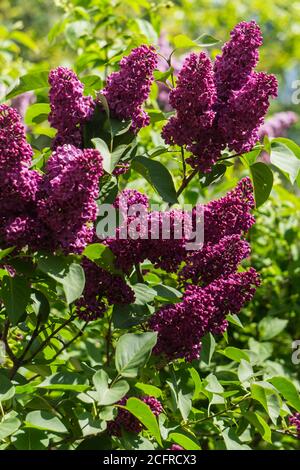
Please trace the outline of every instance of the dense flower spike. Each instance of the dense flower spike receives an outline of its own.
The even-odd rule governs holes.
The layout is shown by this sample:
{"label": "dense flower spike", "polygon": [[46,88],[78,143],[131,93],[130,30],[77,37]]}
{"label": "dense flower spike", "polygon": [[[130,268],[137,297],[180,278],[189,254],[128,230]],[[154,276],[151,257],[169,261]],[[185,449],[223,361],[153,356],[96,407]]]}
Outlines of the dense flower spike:
{"label": "dense flower spike", "polygon": [[[129,207],[136,208],[136,213],[142,213],[142,216],[137,218],[133,215],[128,217],[124,217],[123,223],[121,227],[117,229],[116,237],[105,240],[105,242],[113,252],[117,260],[117,267],[128,273],[134,265],[148,259],[158,268],[164,269],[169,272],[176,272],[181,262],[185,259],[187,254],[186,247],[186,241],[190,239],[192,227],[192,219],[191,215],[179,210],[175,210],[163,212],[154,211],[148,213],[146,204],[148,204],[143,195],[131,194],[131,200],[135,202]],[[122,211],[124,215],[125,206],[122,206]]]}
{"label": "dense flower spike", "polygon": [[261,31],[255,20],[248,23],[244,22],[237,24],[230,34],[232,38],[222,47],[222,54],[216,57],[214,68],[219,100],[223,101],[227,99],[233,90],[239,90],[247,83],[248,77],[257,64],[259,56],[258,49],[263,43]]}
{"label": "dense flower spike", "polygon": [[222,150],[226,148],[237,153],[247,152],[252,149],[259,138],[258,130],[262,123],[269,106],[269,99],[277,96],[277,81],[274,76],[263,73],[257,73],[253,71],[258,61],[258,49],[262,42],[261,32],[257,24],[253,21],[239,23],[231,33],[231,40],[223,46],[222,55],[217,57],[213,68],[209,58],[202,52],[198,55],[192,53],[185,61],[183,67],[179,73],[176,88],[170,92],[170,103],[176,111],[176,115],[171,117],[163,129],[162,134],[167,144],[183,146],[193,154],[187,158],[187,163],[203,172],[208,172],[216,161],[220,158]]}
{"label": "dense flower spike", "polygon": [[132,50],[129,56],[123,58],[120,62],[120,70],[111,74],[108,78],[106,86],[103,92],[108,102],[110,110],[113,116],[122,120],[132,120],[132,129],[135,133],[141,128],[149,125],[149,116],[143,111],[142,106],[149,96],[151,84],[153,80],[153,72],[157,65],[157,54],[152,46],[143,45]]}
{"label": "dense flower spike", "polygon": [[46,228],[36,216],[26,215],[20,215],[20,216],[8,218],[8,220],[4,223],[0,231],[6,243],[11,246],[15,246],[21,248],[28,246],[32,249],[46,248],[50,249],[53,248],[53,241]]}
{"label": "dense flower spike", "polygon": [[179,274],[181,279],[186,280],[190,280],[194,283],[198,284],[199,282],[206,284],[222,276],[226,276],[235,272],[240,262],[250,255],[250,247],[249,243],[241,239],[239,235],[235,234],[233,235],[223,237],[219,242],[215,244],[208,242],[201,250],[193,252],[186,260],[186,265],[184,266]]}
{"label": "dense flower spike", "polygon": [[[187,146],[188,150],[194,149],[194,144],[203,141],[203,145],[209,145],[209,139],[206,137],[208,129],[212,126],[215,116],[213,109],[217,97],[213,73],[212,64],[206,53],[202,52],[198,55],[193,53],[185,59],[183,67],[179,73],[176,88],[170,92],[170,104],[177,111],[176,116],[172,116],[164,128],[162,134],[167,144],[176,144],[182,146]],[[207,169],[214,161],[215,155],[211,154],[206,155],[199,164],[203,170]]]}
{"label": "dense flower spike", "polygon": [[[134,434],[138,434],[143,428],[142,423],[134,416],[128,411],[123,409],[118,409],[118,413],[115,419],[108,423],[108,432],[110,435],[120,437],[122,434],[122,428],[126,431]],[[163,410],[161,403],[154,397],[150,396],[147,396],[140,399],[149,406],[152,412],[157,417]],[[124,398],[120,400],[118,404],[125,406],[128,398],[124,396]]]}
{"label": "dense flower spike", "polygon": [[220,199],[209,202],[208,204],[204,206],[204,239],[205,243],[211,242],[216,243],[226,236],[237,234],[242,234],[248,231],[255,221],[251,211],[255,206],[252,183],[248,177],[241,180],[235,188]]}
{"label": "dense flower spike", "polygon": [[252,74],[242,89],[232,94],[227,103],[223,108],[218,120],[218,127],[226,137],[228,147],[230,151],[234,151],[239,154],[250,151],[259,139],[258,131],[263,122],[264,118],[269,106],[269,101],[270,97],[276,98],[277,94],[277,81],[275,76],[266,74],[262,72]]}
{"label": "dense flower spike", "polygon": [[269,137],[277,137],[286,136],[287,130],[294,124],[298,122],[299,118],[297,114],[291,111],[280,112],[276,113],[261,126],[258,131],[259,139],[262,140],[266,135]]}
{"label": "dense flower spike", "polygon": [[298,438],[300,439],[300,413],[296,412],[296,413],[289,417],[289,421],[290,425],[296,427],[296,430]]}
{"label": "dense flower spike", "polygon": [[35,232],[38,237],[38,231],[34,229],[30,232],[27,231],[32,224],[36,227],[36,222],[32,220],[34,206],[38,189],[42,178],[40,174],[34,170],[28,169],[31,163],[33,152],[30,145],[26,142],[25,130],[21,121],[21,117],[16,110],[5,105],[0,105],[0,179],[1,183],[0,192],[0,221],[1,223],[0,236],[7,244],[20,246],[28,244],[33,238]]}
{"label": "dense flower spike", "polygon": [[245,272],[235,273],[212,282],[206,287],[191,285],[186,289],[182,302],[172,305],[167,305],[163,307],[150,318],[149,325],[151,329],[158,332],[158,340],[154,350],[155,354],[162,354],[170,360],[178,358],[184,358],[189,361],[199,358],[201,347],[201,337],[208,333],[220,334],[226,330],[227,326],[226,315],[231,312],[238,313],[244,304],[252,298],[259,283],[258,275],[253,268]]}
{"label": "dense flower spike", "polygon": [[148,208],[149,204],[149,200],[147,196],[134,189],[126,189],[119,193],[119,194],[115,200],[114,203],[114,207],[126,213],[127,215],[128,209],[132,206],[136,205],[141,205],[147,208]]}
{"label": "dense flower spike", "polygon": [[134,302],[135,298],[133,290],[126,283],[122,277],[111,274],[94,263],[86,259],[82,263],[85,273],[86,280],[85,287],[82,297],[76,302],[78,316],[86,321],[94,320],[103,316],[108,304],[129,304]]}
{"label": "dense flower spike", "polygon": [[25,130],[21,121],[21,117],[17,111],[4,104],[0,106],[0,166],[1,170],[7,165],[14,166],[22,164],[23,165],[30,165],[33,153],[30,145],[26,142]]}
{"label": "dense flower spike", "polygon": [[65,252],[81,252],[87,244],[92,241],[94,230],[92,226],[97,214],[97,206],[95,200],[98,196],[99,190],[99,178],[103,175],[102,164],[102,158],[98,151],[90,149],[81,150],[69,145],[57,148],[48,161],[46,168],[47,172],[41,188],[38,204],[38,213],[40,218],[55,235],[58,244]]}
{"label": "dense flower spike", "polygon": [[53,144],[53,148],[67,144],[72,144],[78,147],[82,146],[82,139],[80,125],[88,120],[93,113],[94,105],[92,98],[83,95],[84,86],[73,71],[64,67],[58,67],[50,72],[49,77],[50,91],[49,96],[51,111],[48,118],[50,125],[58,131]]}

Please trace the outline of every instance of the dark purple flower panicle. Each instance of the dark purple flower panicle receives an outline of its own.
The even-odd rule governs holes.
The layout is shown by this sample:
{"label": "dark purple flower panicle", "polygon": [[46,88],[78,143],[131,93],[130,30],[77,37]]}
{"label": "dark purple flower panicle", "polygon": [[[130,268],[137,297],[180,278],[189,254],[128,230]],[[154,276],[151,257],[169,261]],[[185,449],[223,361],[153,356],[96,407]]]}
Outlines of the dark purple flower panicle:
{"label": "dark purple flower panicle", "polygon": [[26,246],[30,247],[32,249],[48,248],[51,249],[52,245],[52,241],[46,228],[33,213],[32,215],[20,215],[8,218],[3,225],[1,229],[2,236],[7,244],[11,246],[15,246],[21,249]]}
{"label": "dark purple flower panicle", "polygon": [[222,151],[226,148],[237,153],[247,152],[253,148],[259,137],[258,132],[269,106],[269,99],[277,97],[277,81],[274,76],[263,73],[257,73],[253,71],[258,61],[258,49],[262,42],[261,32],[255,21],[239,23],[232,32],[230,41],[224,45],[221,55],[217,57],[213,68],[209,58],[202,52],[198,55],[193,53],[185,60],[184,65],[179,73],[176,88],[170,92],[170,102],[176,111],[176,115],[171,117],[162,132],[165,142],[171,145],[175,144],[186,148],[192,155],[187,158],[187,163],[205,173],[210,171],[212,166],[220,157]]}
{"label": "dark purple flower panicle", "polygon": [[53,144],[53,148],[67,144],[72,144],[80,148],[82,144],[82,136],[80,126],[85,122],[91,118],[94,108],[94,104],[91,97],[83,95],[84,88],[83,85],[73,71],[64,67],[59,67],[50,71],[49,78],[50,90],[49,95],[51,111],[48,118],[50,125],[58,131]]}
{"label": "dark purple flower panicle", "polygon": [[250,178],[247,177],[242,179],[234,189],[221,198],[210,202],[204,206],[204,242],[206,243],[211,242],[216,243],[226,236],[237,234],[242,234],[248,231],[254,223],[256,221],[250,211],[255,207],[252,184]]}
{"label": "dark purple flower panicle", "polygon": [[91,242],[94,234],[94,229],[92,223],[96,220],[97,210],[96,199],[99,193],[99,180],[103,173],[102,166],[102,157],[98,151],[90,149],[80,150],[71,145],[67,145],[57,148],[48,161],[46,168],[46,173],[40,193],[38,204],[38,216],[55,236],[57,245],[67,252],[73,252],[80,253],[87,244]]}
{"label": "dark purple flower panicle", "polygon": [[264,136],[273,137],[282,137],[286,136],[288,129],[294,124],[298,122],[299,118],[297,114],[292,111],[285,111],[276,113],[261,126],[258,131],[259,140],[263,140]]}
{"label": "dark purple flower panicle", "polygon": [[258,49],[262,45],[263,41],[261,31],[258,25],[254,20],[249,22],[242,22],[236,25],[230,34],[232,38],[222,47],[222,54],[216,57],[214,69],[219,101],[224,101],[230,96],[232,91],[241,89],[246,83],[250,74],[257,64],[259,57]]}
{"label": "dark purple flower panicle", "polygon": [[295,412],[292,416],[289,417],[289,421],[290,425],[295,427],[296,429],[297,435],[300,440],[300,414],[299,412]]}
{"label": "dark purple flower panicle", "polygon": [[149,204],[149,200],[147,196],[134,189],[126,189],[122,191],[121,191],[118,195],[114,202],[114,207],[126,213],[127,214],[129,208],[136,205],[141,205],[145,207],[146,208],[148,208]]}
{"label": "dark purple flower panicle", "polygon": [[1,170],[5,165],[13,166],[17,166],[21,164],[28,166],[31,162],[33,152],[31,147],[28,142],[27,144],[24,126],[21,121],[21,116],[16,110],[4,104],[0,105],[0,166]]}
{"label": "dark purple flower panicle", "polygon": [[180,279],[187,281],[188,279],[193,283],[207,284],[222,276],[226,276],[235,272],[241,261],[250,255],[250,246],[248,242],[241,239],[240,235],[235,234],[233,235],[223,237],[218,243],[214,244],[210,242],[204,245],[202,249],[194,252],[189,256],[187,258],[185,266],[182,269],[179,274]]}
{"label": "dark purple flower panicle", "polygon": [[1,224],[0,235],[6,244],[15,245],[19,247],[23,243],[28,244],[33,237],[33,233],[38,231],[33,230],[29,233],[26,229],[36,223],[32,220],[37,192],[41,181],[42,177],[37,171],[29,169],[32,162],[33,150],[26,140],[25,131],[21,118],[17,111],[5,105],[0,105],[0,178],[1,182],[0,195],[0,218]]}
{"label": "dark purple flower panicle", "polygon": [[163,129],[162,135],[166,143],[173,145],[186,146],[188,150],[194,149],[196,143],[202,142],[202,153],[204,157],[199,156],[198,166],[204,170],[214,162],[215,155],[210,151],[206,152],[206,146],[210,149],[210,140],[207,134],[214,121],[215,115],[213,107],[217,99],[212,64],[206,53],[202,52],[198,54],[193,53],[185,59],[183,67],[179,73],[176,88],[171,91],[169,99],[171,105],[176,111],[176,116],[172,116]]}
{"label": "dark purple flower panicle", "polygon": [[259,139],[259,129],[264,121],[264,117],[269,107],[269,101],[270,97],[276,98],[277,94],[277,81],[274,75],[269,75],[260,71],[260,73],[252,73],[244,87],[233,93],[220,113],[218,120],[218,127],[223,134],[226,135],[227,145],[230,151],[234,151],[238,154],[250,151]]}
{"label": "dark purple flower panicle", "polygon": [[121,276],[111,274],[94,263],[86,259],[82,263],[85,273],[85,288],[82,296],[76,303],[78,317],[86,321],[95,320],[102,317],[107,308],[107,304],[113,305],[116,304],[129,304],[133,303],[135,299],[134,292]]}
{"label": "dark purple flower panicle", "polygon": [[123,58],[120,62],[120,71],[114,72],[108,77],[106,86],[103,93],[107,100],[113,117],[123,120],[132,120],[132,129],[135,133],[141,128],[149,125],[149,117],[142,108],[143,103],[147,100],[153,80],[153,72],[157,65],[157,54],[154,47],[143,45],[132,50],[129,56]]}
{"label": "dark purple flower panicle", "polygon": [[[122,429],[133,434],[137,434],[142,431],[143,427],[142,423],[133,415],[128,411],[119,407],[117,417],[108,423],[108,433],[112,436],[122,437]],[[157,417],[163,410],[161,403],[154,397],[150,396],[147,396],[140,399],[149,406],[152,412]],[[118,402],[119,405],[125,406],[128,398],[125,397]]]}
{"label": "dark purple flower panicle", "polygon": [[150,318],[149,325],[152,330],[158,332],[158,340],[153,353],[164,355],[169,360],[184,358],[188,361],[199,358],[201,349],[201,339],[206,333],[221,334],[227,329],[226,315],[231,312],[238,313],[245,303],[251,300],[259,283],[259,276],[253,268],[248,271],[235,273],[212,282],[205,287],[201,287],[194,285],[189,285],[186,290],[182,302],[164,306]]}

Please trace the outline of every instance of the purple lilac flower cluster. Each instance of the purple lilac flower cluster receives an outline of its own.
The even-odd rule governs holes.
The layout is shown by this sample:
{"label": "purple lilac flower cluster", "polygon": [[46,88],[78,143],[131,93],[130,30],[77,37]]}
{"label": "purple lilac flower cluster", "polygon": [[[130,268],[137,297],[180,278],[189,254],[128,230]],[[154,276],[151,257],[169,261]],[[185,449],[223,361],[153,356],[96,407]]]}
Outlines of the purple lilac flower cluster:
{"label": "purple lilac flower cluster", "polygon": [[94,103],[91,97],[83,95],[84,88],[83,85],[73,71],[64,67],[59,67],[49,72],[49,79],[50,89],[49,98],[51,111],[48,118],[51,126],[57,130],[57,134],[53,143],[53,148],[66,144],[72,144],[78,147],[82,147],[82,138],[81,125],[91,118],[94,108]]}
{"label": "purple lilac flower cluster", "polygon": [[157,65],[157,54],[154,47],[143,45],[132,50],[129,56],[123,58],[120,62],[120,70],[111,74],[108,78],[106,86],[102,92],[107,99],[112,116],[122,120],[132,120],[132,130],[135,132],[149,124],[149,117],[142,107],[143,103],[147,100],[153,80],[153,72]]}
{"label": "purple lilac flower cluster", "polygon": [[300,440],[300,413],[298,412],[295,413],[289,417],[289,421],[290,425],[295,427],[296,429],[297,435]]}
{"label": "purple lilac flower cluster", "polygon": [[91,241],[94,234],[93,222],[95,221],[97,210],[95,200],[98,196],[99,188],[99,180],[103,173],[102,166],[102,158],[98,151],[91,149],[82,150],[70,145],[65,145],[56,149],[48,160],[46,167],[46,172],[43,176],[35,170],[29,169],[32,162],[32,150],[26,139],[24,127],[19,114],[13,109],[1,104],[0,111],[0,173],[1,183],[0,199],[1,237],[5,244],[21,247],[27,246],[32,249],[55,249],[60,248],[67,252],[81,252],[86,245]]}
{"label": "purple lilac flower cluster", "polygon": [[206,333],[220,334],[224,332],[228,326],[226,318],[227,313],[238,313],[245,303],[251,300],[259,283],[259,277],[256,271],[251,268],[247,271],[238,272],[238,266],[243,259],[250,255],[250,245],[242,238],[255,221],[250,212],[254,205],[251,183],[247,177],[239,183],[237,187],[221,199],[211,202],[204,207],[204,222],[205,240],[202,250],[187,253],[183,260],[186,264],[179,270],[179,281],[185,285],[185,293],[181,302],[163,307],[150,318],[149,325],[151,329],[158,332],[158,341],[153,352],[165,355],[168,359],[183,358],[190,361],[199,357],[201,349],[201,339]]}
{"label": "purple lilac flower cluster", "polygon": [[77,308],[77,313],[80,319],[87,321],[95,320],[102,317],[107,308],[107,304],[111,305],[116,304],[128,304],[133,303],[135,299],[134,292],[121,276],[111,274],[94,263],[86,259],[82,263],[82,267],[84,268],[86,281],[85,288],[82,297],[76,302]]}
{"label": "purple lilac flower cluster", "polygon": [[259,139],[259,130],[269,106],[269,98],[277,96],[277,81],[275,76],[253,70],[258,60],[258,49],[262,42],[261,32],[255,21],[239,23],[231,33],[231,39],[223,47],[222,54],[217,56],[214,66],[205,52],[191,54],[186,59],[182,68],[178,75],[176,87],[170,94],[170,103],[176,111],[176,115],[171,117],[165,126],[162,134],[167,144],[183,146],[193,154],[186,160],[191,166],[207,173],[220,156],[222,151],[226,148],[239,154],[250,150]]}
{"label": "purple lilac flower cluster", "polygon": [[270,118],[260,127],[259,132],[259,137],[261,141],[266,135],[269,137],[282,137],[286,136],[287,130],[294,124],[298,122],[299,118],[297,114],[292,111],[285,111],[276,113]]}
{"label": "purple lilac flower cluster", "polygon": [[[192,217],[180,210],[173,210],[165,212],[153,211],[148,211],[148,198],[137,191],[131,190],[125,190],[120,194],[115,203],[115,207],[118,207],[123,215],[123,221],[116,231],[116,235],[105,240],[104,243],[108,245],[116,257],[117,263],[117,267],[127,273],[129,273],[133,266],[144,261],[145,259],[149,259],[155,266],[170,272],[176,272],[181,262],[186,256],[186,240],[189,239],[192,228]],[[175,233],[180,230],[179,236]],[[167,231],[167,237],[163,236]]]}
{"label": "purple lilac flower cluster", "polygon": [[98,196],[99,190],[99,180],[103,173],[102,166],[102,158],[98,150],[88,149],[81,150],[71,145],[66,145],[57,148],[52,154],[46,165],[46,174],[40,189],[39,200],[37,204],[39,217],[55,236],[58,244],[65,252],[71,252],[80,253],[88,243],[92,241],[94,233],[93,223],[97,215],[97,206],[95,200]]}
{"label": "purple lilac flower cluster", "polygon": [[[142,431],[143,427],[142,423],[134,416],[128,411],[119,407],[117,417],[108,423],[108,432],[110,435],[120,437],[122,434],[122,429],[126,430],[125,431],[137,434]],[[153,414],[158,417],[162,413],[163,409],[161,403],[155,397],[151,396],[146,396],[140,399],[149,406]],[[128,399],[129,398],[125,397],[119,401],[118,404],[124,406],[126,405]]]}
{"label": "purple lilac flower cluster", "polygon": [[252,267],[247,271],[234,273],[227,276],[223,276],[204,287],[189,285],[186,289],[182,302],[164,306],[150,318],[149,325],[152,330],[158,332],[158,340],[153,353],[165,355],[169,360],[179,358],[184,358],[188,361],[199,358],[201,349],[201,339],[206,333],[219,334],[224,332],[228,326],[226,315],[230,313],[238,313],[245,303],[251,300],[259,283],[258,273]]}
{"label": "purple lilac flower cluster", "polygon": [[25,130],[21,121],[21,117],[16,110],[5,105],[0,105],[0,178],[1,182],[0,195],[0,201],[1,237],[6,243],[19,245],[28,242],[24,237],[28,232],[29,237],[33,237],[36,230],[32,218],[34,214],[34,208],[38,190],[42,177],[37,171],[30,169],[33,153],[31,147],[26,141]]}

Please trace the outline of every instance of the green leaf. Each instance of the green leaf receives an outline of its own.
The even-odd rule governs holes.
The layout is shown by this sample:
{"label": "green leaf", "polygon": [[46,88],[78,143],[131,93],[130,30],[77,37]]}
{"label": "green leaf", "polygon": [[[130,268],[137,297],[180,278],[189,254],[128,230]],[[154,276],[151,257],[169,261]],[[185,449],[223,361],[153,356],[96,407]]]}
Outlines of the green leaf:
{"label": "green leaf", "polygon": [[72,22],[68,24],[67,25],[65,29],[65,36],[67,41],[71,48],[75,49],[77,47],[78,39],[91,33],[91,26],[90,22],[83,20],[77,20],[79,21]]}
{"label": "green leaf", "polygon": [[50,439],[47,432],[45,431],[33,428],[25,428],[18,431],[11,439],[14,447],[18,450],[47,450],[48,445]]}
{"label": "green leaf", "polygon": [[33,427],[39,429],[44,429],[59,434],[68,432],[66,428],[59,418],[52,413],[47,411],[42,410],[38,410],[30,412],[26,415],[25,421],[28,426]]}
{"label": "green leaf", "polygon": [[170,432],[168,439],[169,439],[173,442],[180,445],[181,446],[186,450],[201,450],[201,448],[199,444],[193,436],[188,436],[187,433],[180,432],[172,432],[171,434]]}
{"label": "green leaf", "polygon": [[[50,111],[50,105],[47,103],[37,103],[32,105],[27,108],[24,121],[27,126],[32,126],[34,123],[39,122],[39,124],[43,120],[46,120]],[[38,120],[36,119],[39,118]],[[42,116],[42,120],[41,119]]]}
{"label": "green leaf", "polygon": [[148,319],[153,313],[154,309],[147,305],[138,305],[134,304],[124,305],[119,305],[115,304],[113,308],[112,316],[114,327],[121,329],[126,329],[135,325],[139,325]]}
{"label": "green leaf", "polygon": [[300,159],[295,154],[291,147],[280,141],[274,138],[271,142],[271,150],[270,159],[271,163],[281,170],[284,173],[288,176],[292,184],[296,181],[300,168]]}
{"label": "green leaf", "polygon": [[37,43],[27,34],[22,31],[15,30],[10,34],[10,38],[16,41],[22,45],[33,51],[36,51],[37,49]]}
{"label": "green leaf", "polygon": [[89,391],[87,394],[97,401],[99,405],[105,406],[114,404],[118,402],[122,398],[125,396],[129,389],[129,386],[127,382],[123,380],[118,381],[112,386],[109,385],[109,378],[107,374],[104,370],[98,370],[93,377],[93,381],[96,391],[97,392]]}
{"label": "green leaf", "polygon": [[202,34],[202,35],[197,38],[194,42],[199,46],[204,47],[208,47],[216,45],[221,43],[221,41],[210,35],[205,33]]}
{"label": "green leaf", "polygon": [[124,408],[128,410],[132,414],[142,423],[152,436],[156,439],[158,443],[162,446],[162,444],[159,427],[155,416],[152,412],[149,406],[140,400],[134,397],[128,399]]}
{"label": "green leaf", "polygon": [[240,362],[243,358],[245,361],[249,361],[250,359],[247,353],[242,350],[235,347],[228,346],[230,347],[226,347],[224,351],[218,351],[223,354],[230,359],[235,360],[233,361]]}
{"label": "green leaf", "polygon": [[116,347],[116,353],[115,358],[116,368],[119,374],[125,377],[136,377],[138,373],[138,370],[146,364],[157,341],[157,333],[150,332],[139,334],[126,334],[120,337]]}
{"label": "green leaf", "polygon": [[260,337],[260,339],[265,341],[270,339],[276,336],[284,330],[288,323],[288,320],[282,319],[275,317],[268,316],[264,318],[258,323],[258,329]]}
{"label": "green leaf", "polygon": [[122,121],[115,119],[110,118],[111,135],[112,137],[116,137],[125,133],[130,130],[132,124],[131,120]]}
{"label": "green leaf", "polygon": [[11,382],[5,375],[1,374],[0,375],[0,402],[2,402],[11,399],[15,394],[15,388],[13,384]]}
{"label": "green leaf", "polygon": [[244,327],[239,318],[238,315],[234,314],[228,314],[226,317],[226,318],[228,321],[230,323],[243,329]]}
{"label": "green leaf", "polygon": [[209,392],[215,393],[217,394],[221,394],[224,392],[224,388],[223,387],[220,383],[215,375],[211,374],[210,374],[205,378],[204,383],[204,388]]}
{"label": "green leaf", "polygon": [[80,78],[81,82],[84,84],[85,90],[85,94],[87,95],[91,95],[94,90],[100,90],[102,87],[102,82],[101,78],[97,75],[87,75],[85,76]]}
{"label": "green leaf", "polygon": [[201,357],[200,355],[201,362],[208,366],[210,365],[213,354],[215,350],[216,343],[214,338],[212,334],[210,333],[209,333],[203,337],[202,340]]}
{"label": "green leaf", "polygon": [[0,294],[6,310],[9,319],[12,324],[15,325],[19,322],[23,315],[29,302],[30,296],[30,287],[29,283],[25,278],[17,276],[13,277],[8,276],[4,276],[3,281],[2,288]]}
{"label": "green leaf", "polygon": [[150,44],[154,44],[158,42],[158,38],[157,34],[155,30],[150,22],[144,19],[138,19],[140,18],[136,19],[135,20],[141,33],[146,37]]}
{"label": "green leaf", "polygon": [[135,388],[142,391],[145,395],[153,396],[157,398],[161,397],[162,395],[162,391],[157,387],[149,384],[145,384],[140,382],[138,382],[135,384]]}
{"label": "green leaf", "polygon": [[171,175],[167,168],[160,162],[146,157],[141,156],[133,160],[132,164],[133,168],[145,178],[155,189],[165,202],[172,204],[177,203],[177,199],[176,192],[173,180]]}
{"label": "green leaf", "polygon": [[173,41],[175,48],[186,48],[205,47],[209,47],[220,43],[220,41],[212,36],[204,33],[196,39],[194,40],[191,39],[187,36],[183,34],[176,35],[173,39]]}
{"label": "green leaf", "polygon": [[250,170],[252,178],[254,189],[255,200],[257,208],[261,206],[268,198],[271,192],[273,185],[273,174],[269,167],[265,164],[261,162],[257,162],[250,166]]}
{"label": "green leaf", "polygon": [[156,298],[159,300],[165,300],[169,302],[170,303],[174,302],[174,303],[179,301],[182,297],[182,293],[176,289],[172,287],[161,284],[156,285],[150,287],[156,292]]}
{"label": "green leaf", "polygon": [[90,387],[86,384],[84,384],[84,379],[79,374],[72,372],[60,372],[52,375],[48,377],[41,383],[36,387],[49,390],[63,390],[61,391],[69,390],[78,392],[82,392],[88,389]]}
{"label": "green leaf", "polygon": [[218,182],[223,177],[225,173],[227,168],[226,165],[221,163],[222,164],[217,164],[213,166],[211,171],[210,173],[202,174],[199,175],[199,180],[201,184],[202,188],[209,186],[213,183]]}
{"label": "green leaf", "polygon": [[241,359],[238,369],[238,376],[241,383],[247,382],[253,375],[254,373],[253,369],[250,363],[247,361],[243,359]]}
{"label": "green leaf", "polygon": [[0,441],[5,439],[9,436],[16,432],[19,428],[21,424],[21,422],[14,414],[10,413],[6,415],[0,423]]}
{"label": "green leaf", "polygon": [[91,140],[96,150],[97,149],[101,155],[103,159],[103,168],[107,173],[111,174],[114,168],[112,164],[112,159],[110,151],[105,141],[97,137],[92,139]]}
{"label": "green leaf", "polygon": [[295,408],[299,413],[300,411],[300,397],[298,392],[296,388],[292,382],[286,378],[280,376],[276,376],[268,380],[279,392],[291,406]]}
{"label": "green leaf", "polygon": [[251,450],[251,449],[248,445],[242,444],[240,440],[232,428],[227,428],[220,432],[221,433],[223,437],[225,445],[227,450]]}
{"label": "green leaf", "polygon": [[156,81],[164,82],[165,83],[166,81],[174,71],[174,69],[175,68],[171,67],[167,70],[168,71],[162,72],[158,70],[155,70],[153,74]]}
{"label": "green leaf", "polygon": [[260,403],[263,407],[267,413],[274,424],[276,424],[277,419],[280,413],[281,407],[281,402],[277,393],[274,387],[270,384],[266,382],[257,382],[251,384],[251,394],[252,398]]}
{"label": "green leaf", "polygon": [[138,283],[131,286],[135,294],[135,304],[138,305],[144,305],[153,301],[156,296],[156,291],[145,284],[141,283]]}
{"label": "green leaf", "polygon": [[103,176],[102,179],[102,184],[100,190],[98,202],[101,204],[113,204],[117,196],[118,192],[118,183],[115,177],[112,177],[108,176],[108,180],[106,182]]}
{"label": "green leaf", "polygon": [[20,77],[19,82],[13,89],[14,90],[10,91],[6,97],[6,99],[10,99],[14,97],[24,93],[28,91],[40,89],[49,87],[48,81],[48,77],[49,71],[42,71],[29,73]]}
{"label": "green leaf", "polygon": [[0,260],[1,260],[11,253],[15,248],[16,247],[11,247],[1,250],[0,251]]}
{"label": "green leaf", "polygon": [[125,450],[155,450],[153,445],[149,440],[144,437],[140,435],[136,435],[132,433],[130,433],[126,432],[123,428],[122,436],[120,439],[123,446]]}
{"label": "green leaf", "polygon": [[266,442],[268,442],[272,445],[271,430],[269,426],[265,420],[257,413],[255,413],[250,411],[242,415],[255,427],[255,428]]}
{"label": "green leaf", "polygon": [[85,276],[83,268],[77,263],[73,262],[71,263],[61,256],[49,255],[41,255],[38,259],[38,268],[54,280],[62,285],[65,295],[67,303],[70,304],[79,298],[82,294],[85,284]]}
{"label": "green leaf", "polygon": [[40,322],[40,323],[44,323],[47,322],[50,312],[50,306],[49,302],[47,298],[42,292],[32,288],[32,292],[30,297],[32,301],[32,307],[34,311]]}
{"label": "green leaf", "polygon": [[194,41],[187,36],[183,34],[177,34],[173,39],[173,41],[175,48],[194,48],[198,46]]}
{"label": "green leaf", "polygon": [[99,266],[113,274],[117,274],[121,275],[122,274],[119,269],[115,268],[116,258],[110,248],[104,245],[99,243],[95,243],[87,246],[82,254],[96,263]]}
{"label": "green leaf", "polygon": [[189,371],[182,369],[184,370],[173,371],[171,377],[171,381],[167,380],[167,383],[170,388],[175,410],[179,409],[183,419],[186,421],[188,418],[192,408],[192,399],[194,394],[195,388],[195,383]]}

